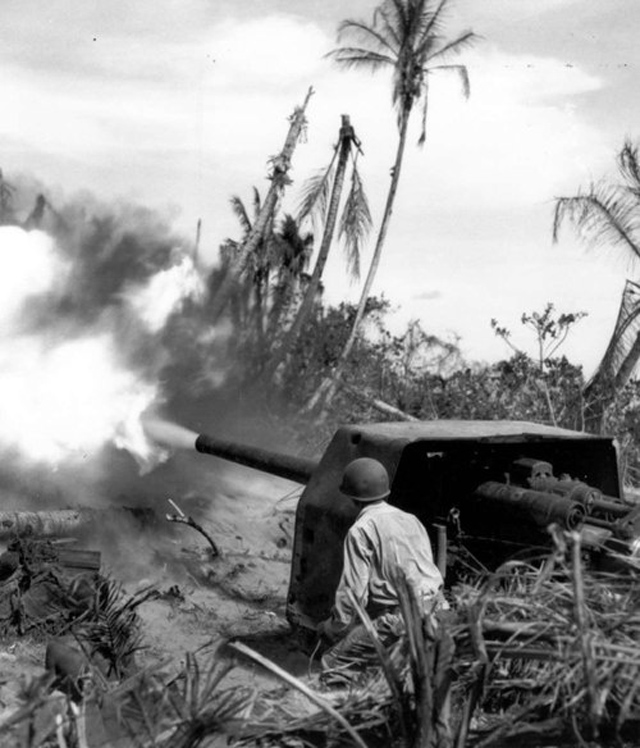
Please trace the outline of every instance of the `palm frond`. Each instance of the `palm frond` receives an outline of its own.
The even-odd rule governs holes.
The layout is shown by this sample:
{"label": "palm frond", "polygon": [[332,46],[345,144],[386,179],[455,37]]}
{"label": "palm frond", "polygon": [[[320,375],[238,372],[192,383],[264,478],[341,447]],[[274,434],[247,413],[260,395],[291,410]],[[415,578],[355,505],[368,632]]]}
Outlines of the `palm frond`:
{"label": "palm frond", "polygon": [[[397,54],[398,49],[386,38],[382,32],[377,30],[376,27],[361,21],[347,19],[341,23],[338,29],[338,38],[339,40],[346,36],[350,36],[366,45],[371,44],[382,52],[386,50],[394,55]],[[392,39],[397,38],[395,34]]]}
{"label": "palm frond", "polygon": [[228,659],[218,659],[215,652],[210,664],[204,669],[192,653],[187,653],[185,663],[180,673],[167,682],[167,674],[160,671],[156,672],[142,671],[118,685],[109,695],[116,703],[120,724],[130,735],[135,745],[170,746],[174,748],[193,748],[216,736],[229,742],[240,729],[255,700],[255,690],[249,687],[225,686],[221,683],[233,666]]}
{"label": "palm frond", "polygon": [[372,227],[372,220],[368,201],[362,180],[357,169],[356,163],[354,162],[351,177],[351,186],[342,212],[339,229],[339,239],[343,240],[347,258],[347,264],[350,274],[357,280],[360,276],[360,260],[361,248]]}
{"label": "palm frond", "polygon": [[257,187],[253,186],[253,199],[252,204],[253,206],[254,216],[258,216],[260,212],[262,206],[262,202],[260,193]]}
{"label": "palm frond", "polygon": [[430,67],[428,71],[439,71],[452,72],[457,74],[461,83],[463,96],[468,99],[470,95],[470,82],[467,68],[463,65],[453,65],[442,65]]}
{"label": "palm frond", "polygon": [[389,47],[395,54],[401,45],[401,38],[390,17],[389,12],[383,5],[374,11],[374,25],[378,25],[380,28],[380,33],[387,39],[391,40],[389,44]]}
{"label": "palm frond", "polygon": [[631,352],[640,332],[640,285],[627,280],[622,296],[618,315],[614,330],[604,355],[593,376],[587,385],[587,389],[596,382],[607,381],[613,381]]}
{"label": "palm frond", "polygon": [[97,603],[92,617],[82,622],[76,637],[90,645],[90,654],[98,653],[109,663],[110,672],[106,674],[121,677],[130,665],[132,656],[141,648],[140,622],[136,609],[154,592],[150,589],[146,589],[133,596],[125,597],[121,584],[111,579],[103,579],[97,590]]}
{"label": "palm frond", "polygon": [[569,198],[565,197],[557,198],[553,226],[553,240],[557,242],[561,225],[568,220],[573,224],[580,236],[592,246],[596,246],[604,244],[621,245],[629,250],[634,259],[640,258],[640,201],[632,194],[617,185],[601,184],[592,186],[588,194],[582,194]]}
{"label": "palm frond", "polygon": [[382,5],[394,17],[392,22],[396,27],[401,39],[405,39],[410,26],[410,14],[409,14],[406,0],[386,0],[388,1]]}
{"label": "palm frond", "polygon": [[448,56],[460,54],[465,49],[473,45],[479,39],[478,35],[471,31],[467,31],[454,40],[447,43],[443,46],[439,47],[436,51],[432,52],[428,51],[428,39],[424,40],[425,49],[424,51],[427,62],[431,62],[437,60],[442,59]]}
{"label": "palm frond", "polygon": [[426,129],[429,98],[429,86],[428,79],[425,78],[424,90],[422,98],[422,115],[420,135],[418,141],[418,146],[423,146],[426,140]]}
{"label": "palm frond", "polygon": [[443,11],[449,0],[441,0],[434,11],[432,0],[420,0],[409,4],[409,9],[406,25],[404,29],[405,48],[410,51],[411,56],[421,58],[425,40],[431,40],[434,44],[440,37],[440,30],[443,26],[442,19]]}
{"label": "palm frond", "polygon": [[356,47],[343,47],[330,52],[327,56],[331,57],[339,64],[348,69],[359,67],[364,67],[368,68],[373,72],[386,65],[395,66],[395,60],[391,56],[362,48]]}
{"label": "palm frond", "polygon": [[631,190],[637,197],[640,197],[640,166],[638,162],[638,149],[630,141],[626,141],[618,157],[618,163],[621,173],[627,184],[627,189]]}
{"label": "palm frond", "polygon": [[422,4],[424,6],[423,13],[425,17],[425,25],[421,36],[425,36],[437,33],[443,24],[443,19],[444,11],[451,0],[441,0],[434,12],[428,9],[429,4],[429,0],[425,0]]}
{"label": "palm frond", "polygon": [[310,218],[314,227],[321,226],[325,219],[334,177],[337,152],[337,146],[327,168],[306,180],[302,186],[300,200],[296,217],[297,224],[301,224],[305,219]]}
{"label": "palm frond", "polygon": [[239,196],[235,195],[230,198],[231,209],[238,219],[244,234],[247,234],[251,231],[252,223],[242,199]]}

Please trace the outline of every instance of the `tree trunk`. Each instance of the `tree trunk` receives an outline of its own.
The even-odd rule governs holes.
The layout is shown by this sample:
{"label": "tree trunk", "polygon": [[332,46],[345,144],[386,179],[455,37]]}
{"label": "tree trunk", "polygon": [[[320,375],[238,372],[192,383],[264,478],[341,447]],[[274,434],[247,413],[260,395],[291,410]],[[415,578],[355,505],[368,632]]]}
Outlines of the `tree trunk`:
{"label": "tree trunk", "polygon": [[385,415],[390,416],[398,420],[413,422],[421,420],[375,397],[369,393],[358,389],[340,381],[337,386],[343,387],[348,392],[356,398],[360,400],[379,412]]}
{"label": "tree trunk", "polygon": [[294,322],[288,331],[279,349],[275,353],[266,374],[268,378],[272,378],[276,373],[298,337],[313,307],[324,270],[333,239],[348,160],[354,140],[354,131],[348,115],[342,115],[342,123],[339,135],[339,155],[324,228],[323,236],[312,275]]}
{"label": "tree trunk", "polygon": [[626,385],[638,363],[640,359],[640,332],[626,357],[623,361],[616,375],[607,379],[600,373],[584,390],[584,410],[585,430],[590,433],[602,434],[605,411],[615,398],[617,392]]}
{"label": "tree trunk", "polygon": [[[0,511],[0,539],[5,540],[17,535],[23,535],[36,538],[61,537],[72,536],[92,526],[101,526],[111,517],[116,522],[123,522],[136,520],[136,510],[123,507],[115,507],[108,509],[94,509],[87,506],[75,509],[54,509],[43,511]],[[141,516],[147,511],[137,513]]]}
{"label": "tree trunk", "polygon": [[622,363],[619,370],[614,379],[614,390],[618,390],[625,386],[629,380],[640,359],[640,332],[636,337],[636,339],[627,356]]}
{"label": "tree trunk", "polygon": [[406,142],[408,124],[410,112],[406,110],[403,114],[395,162],[392,172],[388,195],[383,216],[370,266],[361,295],[357,311],[350,334],[331,376],[324,379],[306,406],[305,410],[312,411],[330,402],[334,394],[337,382],[342,375],[346,363],[354,345],[363,318],[366,305],[379,264],[393,208],[398,185]]}
{"label": "tree trunk", "polygon": [[217,321],[227,304],[236,281],[245,268],[248,258],[256,249],[260,241],[265,235],[267,227],[275,214],[279,199],[289,181],[288,174],[291,163],[292,156],[306,122],[305,111],[313,90],[310,86],[302,106],[296,108],[290,119],[290,128],[282,150],[279,155],[271,160],[272,170],[269,176],[271,183],[268,193],[251,230],[241,245],[237,254],[231,262],[228,271],[217,292],[211,307],[211,317],[213,324]]}

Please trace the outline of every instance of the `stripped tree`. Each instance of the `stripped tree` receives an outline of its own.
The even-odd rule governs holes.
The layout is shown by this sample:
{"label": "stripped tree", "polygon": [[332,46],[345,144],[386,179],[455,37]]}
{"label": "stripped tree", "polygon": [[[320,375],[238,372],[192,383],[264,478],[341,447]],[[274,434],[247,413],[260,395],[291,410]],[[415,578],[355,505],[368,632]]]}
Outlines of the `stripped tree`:
{"label": "stripped tree", "polygon": [[290,182],[289,172],[294,151],[306,126],[305,111],[313,91],[310,87],[302,105],[296,108],[289,119],[290,125],[284,145],[280,153],[269,160],[271,169],[268,178],[271,184],[257,217],[249,233],[242,242],[230,263],[224,279],[217,291],[211,307],[211,319],[214,324],[220,317],[232,295],[234,286],[238,279],[246,269],[250,257],[266,234],[273,223],[277,208],[286,187]]}
{"label": "stripped tree", "polygon": [[[370,212],[362,181],[357,168],[357,156],[361,153],[360,142],[356,136],[348,115],[342,115],[342,123],[333,156],[327,168],[308,181],[305,186],[298,216],[299,224],[309,217],[317,224],[321,224],[323,228],[322,239],[312,274],[296,316],[282,343],[273,356],[267,375],[271,377],[276,373],[295,343],[316,302],[323,274],[332,244],[338,220],[340,216],[339,237],[343,240],[347,254],[348,268],[353,277],[358,278],[360,270],[360,247],[371,226]],[[350,190],[340,213],[341,198],[350,158],[352,166]]]}

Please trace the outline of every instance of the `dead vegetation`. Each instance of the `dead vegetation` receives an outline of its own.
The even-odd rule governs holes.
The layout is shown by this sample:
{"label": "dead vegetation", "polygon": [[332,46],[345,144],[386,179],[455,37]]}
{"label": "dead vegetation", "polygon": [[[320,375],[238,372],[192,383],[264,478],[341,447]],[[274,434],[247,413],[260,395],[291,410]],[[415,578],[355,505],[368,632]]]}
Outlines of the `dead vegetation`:
{"label": "dead vegetation", "polygon": [[[640,727],[640,577],[632,561],[614,573],[595,573],[584,564],[578,536],[556,532],[554,550],[541,565],[510,561],[495,572],[460,585],[452,593],[454,607],[447,621],[421,617],[413,600],[405,593],[401,602],[407,633],[390,652],[380,649],[380,667],[363,673],[350,689],[327,689],[312,672],[301,681],[279,669],[241,641],[187,655],[182,667],[132,667],[134,653],[141,644],[136,612],[145,595],[132,598],[109,580],[94,600],[93,613],[72,627],[77,645],[87,656],[80,700],[53,690],[50,675],[26,683],[22,706],[0,722],[0,743],[17,748],[47,746],[177,746],[324,746],[337,745],[478,748],[495,745],[609,744],[632,739]],[[252,661],[283,680],[280,687],[266,689],[248,684],[240,687],[228,676]]]}

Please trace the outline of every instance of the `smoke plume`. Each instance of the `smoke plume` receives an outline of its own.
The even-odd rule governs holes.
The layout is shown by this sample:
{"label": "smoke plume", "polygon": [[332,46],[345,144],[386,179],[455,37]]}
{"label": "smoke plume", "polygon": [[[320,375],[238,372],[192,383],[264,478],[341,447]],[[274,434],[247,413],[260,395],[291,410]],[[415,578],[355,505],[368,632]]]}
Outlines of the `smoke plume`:
{"label": "smoke plume", "polygon": [[[173,357],[164,337],[168,321],[188,303],[197,304],[205,294],[202,273],[194,264],[192,249],[185,240],[174,235],[159,215],[145,208],[119,203],[105,205],[87,195],[54,206],[52,200],[39,193],[38,228],[33,228],[33,220],[20,220],[15,210],[9,225],[0,227],[0,447],[21,463],[40,470],[44,464],[57,471],[73,468],[100,474],[99,464],[106,451],[115,448],[127,450],[147,470],[167,455],[163,448],[148,439],[142,424],[142,414],[159,409],[168,396],[162,381],[163,370]],[[32,185],[32,195],[42,188]]]}

